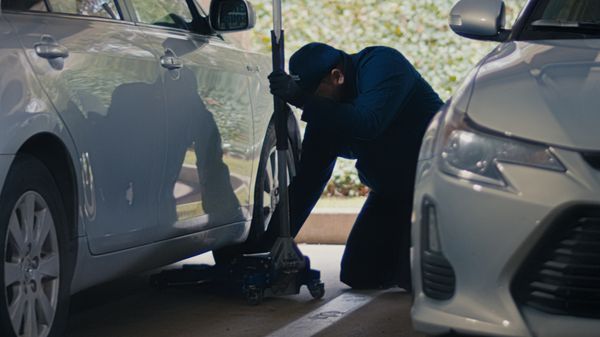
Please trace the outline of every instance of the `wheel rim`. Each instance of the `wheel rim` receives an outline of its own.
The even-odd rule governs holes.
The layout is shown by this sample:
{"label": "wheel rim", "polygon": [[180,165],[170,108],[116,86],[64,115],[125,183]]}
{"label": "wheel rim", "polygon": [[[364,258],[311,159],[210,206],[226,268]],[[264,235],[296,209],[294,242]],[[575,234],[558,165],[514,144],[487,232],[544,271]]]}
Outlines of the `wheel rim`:
{"label": "wheel rim", "polygon": [[[263,224],[265,232],[267,229],[276,207],[279,202],[279,192],[278,169],[278,159],[276,147],[270,149],[263,174],[265,176],[263,188],[263,215],[264,222]],[[295,171],[293,167],[288,167],[288,179],[286,182],[289,186],[290,178],[295,175]],[[293,159],[290,156],[290,152],[288,152],[288,164],[293,163]]]}
{"label": "wheel rim", "polygon": [[50,209],[42,196],[35,192],[29,191],[22,195],[17,202],[11,214],[4,246],[4,278],[6,305],[14,332],[17,336],[38,337],[46,337],[49,333],[57,310],[60,278],[60,259],[58,242],[55,224]]}
{"label": "wheel rim", "polygon": [[268,155],[264,174],[265,176],[263,190],[263,209],[264,229],[266,232],[276,206],[279,201],[279,193],[278,170],[278,161],[276,148],[275,147],[270,150]]}

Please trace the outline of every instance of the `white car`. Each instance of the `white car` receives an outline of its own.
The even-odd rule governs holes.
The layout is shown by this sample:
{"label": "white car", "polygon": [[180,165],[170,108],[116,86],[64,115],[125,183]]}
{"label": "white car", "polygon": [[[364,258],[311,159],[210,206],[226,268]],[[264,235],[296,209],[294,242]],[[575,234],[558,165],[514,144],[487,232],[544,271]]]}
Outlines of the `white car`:
{"label": "white car", "polygon": [[412,316],[416,329],[431,334],[458,333],[462,334],[504,336],[600,336],[600,0],[532,0],[527,3],[512,30],[504,30],[504,3],[499,0],[461,0],[452,10],[450,24],[454,31],[465,37],[502,42],[480,62],[432,122],[425,136],[419,162],[414,204],[413,241],[413,279],[415,294]]}
{"label": "white car", "polygon": [[[242,50],[222,33],[251,29],[256,16],[247,0],[211,0],[211,10],[204,11],[196,0],[1,0],[0,25],[0,337],[60,337],[66,321],[70,294],[132,272],[159,267],[213,249],[218,260],[228,258],[234,246],[261,237],[278,201],[274,127],[271,121],[274,101],[268,90],[267,75],[271,68],[271,57]],[[298,161],[300,136],[295,116],[290,114],[290,161]]]}

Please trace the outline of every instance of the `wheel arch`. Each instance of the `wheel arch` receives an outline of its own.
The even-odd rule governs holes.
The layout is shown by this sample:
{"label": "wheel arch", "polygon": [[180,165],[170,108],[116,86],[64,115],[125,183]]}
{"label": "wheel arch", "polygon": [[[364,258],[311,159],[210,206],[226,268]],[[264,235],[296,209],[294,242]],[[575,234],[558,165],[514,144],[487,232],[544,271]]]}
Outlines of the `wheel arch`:
{"label": "wheel arch", "polygon": [[68,227],[69,239],[76,247],[76,238],[80,235],[78,223],[78,201],[79,194],[78,190],[77,177],[72,156],[64,142],[57,136],[48,132],[43,132],[32,136],[17,150],[17,155],[29,155],[34,157],[41,161],[50,171],[60,192],[67,216],[68,220]]}

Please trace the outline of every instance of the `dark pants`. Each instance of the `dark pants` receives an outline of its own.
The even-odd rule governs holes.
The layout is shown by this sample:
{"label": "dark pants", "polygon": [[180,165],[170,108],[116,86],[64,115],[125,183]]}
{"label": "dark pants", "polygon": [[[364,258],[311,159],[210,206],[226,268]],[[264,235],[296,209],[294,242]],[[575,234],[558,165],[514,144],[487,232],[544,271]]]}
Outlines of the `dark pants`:
{"label": "dark pants", "polygon": [[[413,179],[413,175],[390,177],[389,181],[405,187],[390,188],[390,193],[371,192],[357,219],[347,243],[342,263],[341,281],[354,288],[375,288],[398,285],[405,289],[410,290],[410,235],[413,187],[412,181],[399,184],[401,179]],[[305,133],[302,156],[297,173],[290,186],[290,218],[292,235],[296,236],[320,197],[326,184],[330,178],[340,149],[344,146],[336,135],[332,136],[318,131],[308,125]],[[279,213],[277,208],[261,247],[271,247],[278,235],[278,226]],[[406,165],[416,165],[414,162]]]}
{"label": "dark pants", "polygon": [[397,285],[410,291],[411,278],[410,261],[410,221],[412,205],[412,200],[402,200],[393,194],[387,195],[371,191],[367,200],[358,216],[349,237],[342,261],[340,280],[353,288],[372,288]]}

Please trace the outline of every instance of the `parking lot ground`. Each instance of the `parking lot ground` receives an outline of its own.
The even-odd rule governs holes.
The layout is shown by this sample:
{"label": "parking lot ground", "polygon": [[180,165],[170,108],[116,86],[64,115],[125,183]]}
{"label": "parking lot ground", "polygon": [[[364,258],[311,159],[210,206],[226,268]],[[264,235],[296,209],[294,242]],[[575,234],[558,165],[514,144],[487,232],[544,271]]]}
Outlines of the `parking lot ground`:
{"label": "parking lot ground", "polygon": [[[93,288],[76,295],[73,299],[67,334],[71,337],[138,337],[172,337],[225,336],[229,337],[276,336],[294,337],[299,336],[395,336],[404,337],[423,336],[412,331],[409,315],[411,297],[399,290],[391,290],[375,292],[353,292],[339,281],[339,266],[344,246],[302,245],[301,250],[311,258],[314,267],[322,271],[322,277],[326,285],[326,296],[321,300],[313,300],[305,288],[299,296],[269,298],[260,306],[248,306],[244,299],[215,285],[204,285],[157,290],[149,285],[147,273],[132,276]],[[206,254],[168,267],[172,268],[185,263],[212,263],[212,255]]]}

